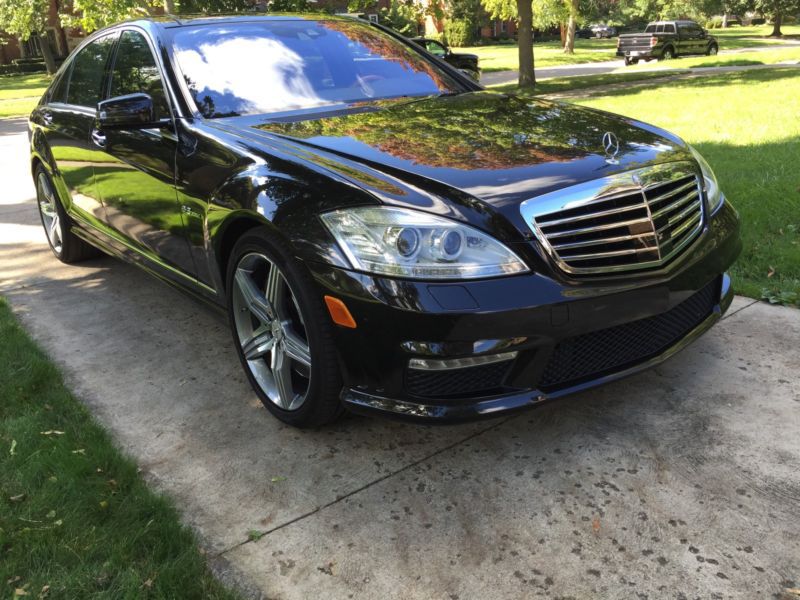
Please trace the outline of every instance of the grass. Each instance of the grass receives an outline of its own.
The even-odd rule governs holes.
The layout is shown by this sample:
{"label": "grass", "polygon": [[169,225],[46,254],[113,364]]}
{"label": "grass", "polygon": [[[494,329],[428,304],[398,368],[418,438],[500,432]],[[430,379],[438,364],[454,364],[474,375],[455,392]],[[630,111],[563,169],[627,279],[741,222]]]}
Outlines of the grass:
{"label": "grass", "polygon": [[660,69],[666,67],[673,69],[679,69],[705,67],[771,64],[782,62],[800,61],[800,45],[760,51],[725,54],[713,56],[692,56],[679,58],[668,61],[655,61],[648,63],[642,62],[637,65],[625,68],[628,71]]}
{"label": "grass", "polygon": [[593,75],[552,78],[538,81],[533,91],[520,90],[516,83],[488,86],[489,90],[526,95],[534,95],[551,94],[577,90],[586,89],[615,84],[639,82],[645,82],[652,79],[658,79],[688,73],[688,70],[635,70],[627,72],[621,72]]}
{"label": "grass", "polygon": [[177,512],[168,500],[149,491],[140,477],[135,464],[117,451],[110,438],[64,387],[60,373],[25,334],[12,315],[5,300],[0,298],[0,507],[0,598],[21,596],[57,598],[198,598],[231,599],[237,597],[212,578],[191,531],[180,524]]}
{"label": "grass", "polygon": [[[617,40],[615,38],[606,40],[596,39],[576,39],[574,55],[564,55],[559,41],[535,43],[534,48],[535,67],[545,67],[606,61],[617,59],[615,55]],[[720,29],[710,30],[711,34],[718,38],[722,50],[751,48],[785,44],[783,40],[768,37],[772,27],[764,26],[756,27],[732,27],[724,30]],[[506,43],[462,48],[455,50],[473,53],[479,55],[481,68],[485,72],[508,70],[516,70],[518,66],[517,44]],[[788,36],[800,36],[800,26],[784,26],[781,31]]]}
{"label": "grass", "polygon": [[[564,54],[559,41],[537,42],[534,46],[535,67],[546,67],[570,64],[598,62],[613,60],[616,49],[616,39],[577,39],[575,45],[575,55]],[[514,70],[518,69],[518,49],[516,44],[498,44],[493,45],[469,47],[454,49],[458,52],[468,52],[478,55],[480,60],[480,66],[483,72]]]}
{"label": "grass", "polygon": [[737,292],[753,297],[800,305],[800,171],[797,167],[800,142],[800,74],[796,68],[777,68],[715,75],[694,79],[680,79],[663,86],[638,86],[634,89],[621,89],[575,101],[580,104],[621,114],[658,125],[679,135],[698,149],[712,166],[727,197],[741,215],[744,250],[732,271]]}
{"label": "grass", "polygon": [[27,116],[34,108],[50,82],[50,75],[39,73],[32,74],[0,76],[0,118],[9,117]]}

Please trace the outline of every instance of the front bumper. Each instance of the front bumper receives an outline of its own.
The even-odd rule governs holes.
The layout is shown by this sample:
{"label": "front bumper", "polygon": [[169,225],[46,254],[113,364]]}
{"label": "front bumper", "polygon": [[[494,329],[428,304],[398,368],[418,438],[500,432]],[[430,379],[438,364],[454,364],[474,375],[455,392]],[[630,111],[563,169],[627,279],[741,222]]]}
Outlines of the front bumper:
{"label": "front bumper", "polygon": [[[736,213],[727,202],[710,219],[703,233],[672,269],[658,275],[627,277],[614,282],[568,281],[553,268],[548,274],[533,243],[528,245],[537,255],[530,263],[540,265],[533,274],[479,281],[438,284],[377,278],[324,265],[311,265],[322,292],[343,299],[358,324],[356,329],[336,328],[335,336],[345,384],[341,399],[349,410],[433,422],[454,422],[494,416],[520,410],[630,375],[664,361],[708,330],[730,306],[733,294],[726,271],[741,250]],[[481,358],[509,352],[516,353],[490,389],[469,390],[479,366],[421,379],[430,383],[420,386],[420,372],[409,368],[410,359],[441,361]],[[612,353],[602,347],[606,332],[613,333],[608,343],[615,345],[619,361],[594,362],[583,371],[559,367],[579,354],[585,358]],[[639,337],[651,337],[654,333],[663,337],[661,345],[643,344],[639,355],[630,349]],[[487,366],[485,372],[494,377],[497,371]]]}

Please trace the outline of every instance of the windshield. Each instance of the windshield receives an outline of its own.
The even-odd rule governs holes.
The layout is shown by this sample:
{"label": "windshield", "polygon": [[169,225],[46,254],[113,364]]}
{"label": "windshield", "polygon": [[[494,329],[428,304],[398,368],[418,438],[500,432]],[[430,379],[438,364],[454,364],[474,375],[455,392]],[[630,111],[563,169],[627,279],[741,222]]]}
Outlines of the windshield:
{"label": "windshield", "polygon": [[175,28],[172,41],[177,62],[199,112],[208,118],[253,114],[276,113],[400,97],[448,94],[463,90],[458,83],[403,43],[367,24],[352,20],[301,20],[297,19],[208,25]]}

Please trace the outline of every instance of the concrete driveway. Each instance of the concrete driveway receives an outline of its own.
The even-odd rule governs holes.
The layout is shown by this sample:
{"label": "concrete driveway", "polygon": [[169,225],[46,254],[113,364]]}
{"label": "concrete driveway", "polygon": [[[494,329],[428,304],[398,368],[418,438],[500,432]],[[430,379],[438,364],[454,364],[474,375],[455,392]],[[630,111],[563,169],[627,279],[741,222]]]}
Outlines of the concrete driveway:
{"label": "concrete driveway", "polygon": [[321,431],[295,431],[276,422],[261,406],[241,375],[226,327],[206,309],[132,267],[108,258],[70,267],[59,264],[47,251],[32,199],[22,122],[0,121],[0,160],[5,192],[0,201],[0,288],[29,332],[64,370],[68,384],[141,467],[150,485],[174,498],[186,522],[196,529],[218,575],[253,595],[271,598],[469,599],[476,598],[795,598],[785,590],[800,587],[800,312],[737,298],[730,315],[701,340],[657,370],[511,418],[458,427],[423,427],[352,417]]}

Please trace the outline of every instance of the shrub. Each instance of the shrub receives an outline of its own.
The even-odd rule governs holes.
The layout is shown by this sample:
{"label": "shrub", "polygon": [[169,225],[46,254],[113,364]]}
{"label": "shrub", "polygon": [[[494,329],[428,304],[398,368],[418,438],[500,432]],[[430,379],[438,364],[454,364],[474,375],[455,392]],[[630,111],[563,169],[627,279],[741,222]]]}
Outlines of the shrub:
{"label": "shrub", "polygon": [[476,39],[476,28],[469,20],[463,19],[450,19],[445,23],[444,32],[445,39],[449,45],[458,47],[472,45]]}

